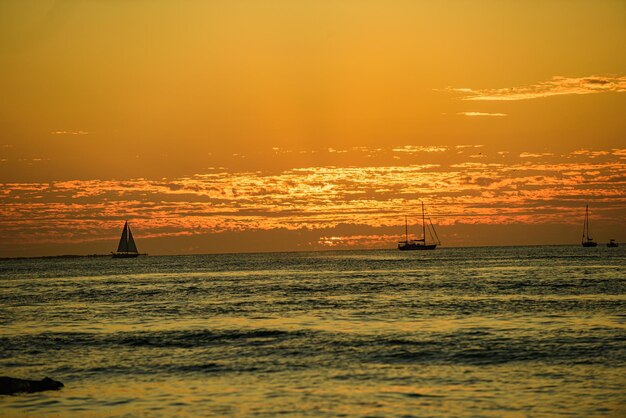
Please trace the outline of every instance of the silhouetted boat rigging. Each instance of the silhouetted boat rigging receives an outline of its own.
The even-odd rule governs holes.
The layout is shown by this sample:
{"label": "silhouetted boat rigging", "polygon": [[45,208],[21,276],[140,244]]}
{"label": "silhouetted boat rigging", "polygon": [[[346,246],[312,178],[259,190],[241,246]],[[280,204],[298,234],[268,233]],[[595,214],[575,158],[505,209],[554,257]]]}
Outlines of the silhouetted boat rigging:
{"label": "silhouetted boat rigging", "polygon": [[405,241],[398,242],[398,249],[403,251],[420,250],[433,250],[441,243],[429,216],[429,225],[428,229],[432,239],[434,242],[427,244],[426,239],[426,229],[424,205],[422,201],[422,239],[409,240],[408,235],[408,220],[405,215]]}
{"label": "silhouetted boat rigging", "polygon": [[585,219],[584,222],[582,238],[582,246],[585,247],[596,247],[597,243],[589,236],[589,216],[588,205],[586,205]]}
{"label": "silhouetted boat rigging", "polygon": [[126,221],[124,226],[120,240],[118,246],[117,251],[112,253],[112,258],[131,258],[138,257],[139,255],[130,227]]}

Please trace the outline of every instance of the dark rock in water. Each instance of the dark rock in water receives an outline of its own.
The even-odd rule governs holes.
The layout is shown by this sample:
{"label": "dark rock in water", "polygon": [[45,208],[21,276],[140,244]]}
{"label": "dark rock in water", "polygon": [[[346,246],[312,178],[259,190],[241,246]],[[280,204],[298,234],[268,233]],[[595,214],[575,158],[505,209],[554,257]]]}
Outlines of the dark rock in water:
{"label": "dark rock in water", "polygon": [[64,386],[63,383],[54,380],[47,377],[41,380],[28,380],[8,377],[6,376],[0,376],[0,395],[8,395],[22,392],[29,393],[39,392],[49,390],[58,390]]}

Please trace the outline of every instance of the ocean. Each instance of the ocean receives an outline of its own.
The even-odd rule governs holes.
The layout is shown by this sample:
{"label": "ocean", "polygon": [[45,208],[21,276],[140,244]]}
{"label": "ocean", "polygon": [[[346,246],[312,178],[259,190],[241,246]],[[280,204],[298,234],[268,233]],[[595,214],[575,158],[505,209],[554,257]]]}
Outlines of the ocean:
{"label": "ocean", "polygon": [[0,375],[32,379],[50,377],[66,384],[62,390],[0,397],[0,416],[189,417],[205,416],[420,417],[481,417],[626,416],[626,247],[535,246],[531,247],[444,248],[433,251],[402,252],[393,250],[138,257],[134,259],[86,258],[0,260]]}

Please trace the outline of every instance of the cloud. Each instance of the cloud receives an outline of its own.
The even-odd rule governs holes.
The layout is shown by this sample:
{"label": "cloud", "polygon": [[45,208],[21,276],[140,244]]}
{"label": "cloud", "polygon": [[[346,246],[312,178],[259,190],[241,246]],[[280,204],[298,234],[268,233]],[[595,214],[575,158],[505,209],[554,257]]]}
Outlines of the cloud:
{"label": "cloud", "polygon": [[[261,172],[222,172],[213,170],[180,178],[109,180],[75,180],[34,183],[0,183],[0,240],[8,247],[11,243],[72,242],[93,241],[106,239],[116,241],[122,220],[130,219],[144,237],[211,234],[247,231],[295,230],[320,231],[320,246],[373,246],[394,241],[393,237],[384,235],[402,229],[404,214],[414,209],[417,199],[425,199],[432,210],[433,220],[439,225],[567,222],[579,220],[581,203],[588,199],[601,203],[622,219],[626,204],[626,165],[623,160],[626,150],[592,151],[599,155],[593,161],[586,152],[574,151],[557,162],[547,163],[539,158],[550,154],[529,152],[509,156],[506,165],[498,154],[487,147],[482,154],[454,155],[459,162],[451,165],[425,164],[351,167],[313,166],[292,169],[273,174]],[[354,236],[345,236],[329,230],[342,225],[355,228]],[[367,236],[361,236],[356,228],[392,228],[392,231],[374,230]]]}
{"label": "cloud", "polygon": [[387,245],[391,242],[395,242],[403,238],[402,234],[397,235],[381,234],[372,234],[368,235],[357,235],[325,236],[319,237],[317,244],[323,247],[357,246],[363,248],[378,248]]}
{"label": "cloud", "polygon": [[405,146],[393,148],[392,151],[395,152],[412,153],[425,152],[429,153],[434,152],[443,152],[448,150],[448,147],[444,146],[421,146],[405,145]]}
{"label": "cloud", "polygon": [[575,78],[571,77],[555,76],[550,80],[527,86],[506,88],[490,89],[455,88],[449,87],[445,90],[461,94],[461,99],[467,101],[511,101],[526,100],[547,97],[562,95],[581,95],[608,92],[626,92],[626,76],[592,76]]}
{"label": "cloud", "polygon": [[575,156],[585,156],[592,159],[610,154],[610,152],[608,151],[597,151],[586,149],[582,149],[571,152],[570,155]]}
{"label": "cloud", "polygon": [[626,149],[613,149],[612,152],[612,154],[618,156],[622,159],[626,159]]}
{"label": "cloud", "polygon": [[521,158],[538,158],[546,156],[552,156],[555,154],[551,153],[537,153],[523,152],[519,154],[520,159]]}
{"label": "cloud", "polygon": [[508,116],[507,114],[503,113],[496,113],[476,112],[460,112],[456,114],[458,115],[471,116],[490,116],[499,117]]}
{"label": "cloud", "polygon": [[82,130],[76,131],[68,131],[62,130],[64,131],[54,131],[49,134],[53,135],[57,135],[61,136],[70,135],[87,135],[90,133],[86,131],[80,131]]}

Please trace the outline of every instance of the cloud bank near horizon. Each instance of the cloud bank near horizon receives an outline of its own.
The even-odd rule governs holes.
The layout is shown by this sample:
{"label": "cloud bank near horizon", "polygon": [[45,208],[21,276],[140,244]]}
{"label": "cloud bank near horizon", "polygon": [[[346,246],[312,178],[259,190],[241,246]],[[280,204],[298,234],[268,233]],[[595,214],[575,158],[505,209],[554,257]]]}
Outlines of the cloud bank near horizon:
{"label": "cloud bank near horizon", "polygon": [[[76,180],[39,183],[4,183],[0,189],[0,238],[4,246],[64,242],[90,242],[115,239],[124,220],[131,220],[144,239],[164,237],[232,233],[247,231],[320,231],[319,246],[374,245],[401,237],[404,215],[416,213],[419,200],[426,201],[433,219],[440,226],[471,225],[558,224],[579,222],[580,208],[590,201],[594,203],[594,219],[618,224],[626,212],[626,150],[575,150],[566,155],[530,151],[517,155],[506,155],[481,147],[483,159],[477,160],[470,155],[460,155],[458,162],[450,164],[422,164],[352,167],[323,166],[295,168],[278,173],[212,171],[179,178],[110,180]],[[334,240],[328,231],[345,225],[369,230],[381,230],[380,234],[355,234],[355,238]],[[432,146],[419,151],[456,154],[456,150]],[[404,153],[419,149],[407,146],[397,148]],[[398,236],[388,234],[389,228],[398,229]]]}

